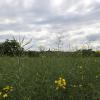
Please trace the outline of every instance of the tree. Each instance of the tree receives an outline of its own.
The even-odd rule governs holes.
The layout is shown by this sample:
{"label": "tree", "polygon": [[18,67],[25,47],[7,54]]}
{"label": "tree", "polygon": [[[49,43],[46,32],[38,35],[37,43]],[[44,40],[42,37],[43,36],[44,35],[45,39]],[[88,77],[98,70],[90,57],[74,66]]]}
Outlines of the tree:
{"label": "tree", "polygon": [[42,45],[40,45],[38,48],[40,52],[43,52],[47,49]]}
{"label": "tree", "polygon": [[76,53],[80,54],[84,57],[88,56],[92,56],[96,53],[91,49],[83,49],[81,50],[77,50]]}
{"label": "tree", "polygon": [[57,51],[60,51],[63,44],[62,42],[63,36],[62,34],[58,34],[56,38]]}
{"label": "tree", "polygon": [[1,42],[0,45],[0,56],[3,56],[4,54],[3,50],[3,46]]}
{"label": "tree", "polygon": [[21,53],[24,49],[20,46],[19,41],[18,43],[15,39],[11,40],[8,40],[8,38],[5,42],[0,45],[1,49],[0,52],[2,50],[4,55],[10,56],[14,56],[22,54]]}

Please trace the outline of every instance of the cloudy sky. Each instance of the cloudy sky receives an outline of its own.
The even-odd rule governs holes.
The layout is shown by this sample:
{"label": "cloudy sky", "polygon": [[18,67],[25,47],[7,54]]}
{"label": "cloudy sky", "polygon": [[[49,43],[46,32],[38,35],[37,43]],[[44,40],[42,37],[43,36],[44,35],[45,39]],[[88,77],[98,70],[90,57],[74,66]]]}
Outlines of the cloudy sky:
{"label": "cloudy sky", "polygon": [[73,49],[81,47],[82,48],[86,47],[88,45],[93,48],[96,49],[100,49],[100,0],[0,0],[0,42],[4,41],[6,38],[10,39],[14,36],[17,40],[19,37],[25,37],[25,41],[30,41],[28,40],[32,39],[31,43],[32,49],[36,49],[41,45],[46,47],[47,48],[51,48],[53,49],[57,47],[57,41],[59,36],[61,37],[62,43],[62,49],[64,50],[68,50],[69,48]]}

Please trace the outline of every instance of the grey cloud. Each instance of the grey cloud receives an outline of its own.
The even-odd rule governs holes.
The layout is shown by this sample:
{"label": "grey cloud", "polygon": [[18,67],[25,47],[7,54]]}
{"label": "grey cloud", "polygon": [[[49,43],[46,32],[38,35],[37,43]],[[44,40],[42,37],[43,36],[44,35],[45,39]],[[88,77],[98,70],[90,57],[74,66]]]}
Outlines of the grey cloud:
{"label": "grey cloud", "polygon": [[0,42],[2,42],[9,38],[10,40],[11,38],[12,37],[8,34],[3,35],[5,34],[1,34],[0,37]]}
{"label": "grey cloud", "polygon": [[89,41],[95,41],[100,40],[100,33],[98,34],[96,34],[88,35],[87,38]]}
{"label": "grey cloud", "polygon": [[[35,3],[33,3],[33,7],[32,7],[28,9],[24,8],[21,2],[23,0],[19,1],[18,1],[17,5],[9,7],[11,6],[7,5],[9,6],[2,6],[3,10],[1,10],[1,14],[2,16],[4,12],[6,14],[5,17],[9,17],[8,18],[13,16],[14,17],[21,17],[22,19],[23,24],[21,25],[20,25],[17,23],[13,26],[11,26],[13,31],[14,30],[16,31],[17,29],[18,31],[17,27],[18,28],[20,26],[19,31],[21,31],[21,27],[23,30],[23,28],[29,30],[31,29],[29,27],[25,28],[25,24],[29,24],[28,25],[32,24],[36,26],[40,25],[44,25],[48,24],[52,26],[53,25],[61,25],[65,26],[67,25],[71,27],[73,25],[77,25],[84,24],[86,25],[87,23],[91,24],[89,23],[94,23],[95,20],[95,22],[100,21],[99,18],[100,8],[98,11],[94,10],[90,13],[86,15],[82,15],[73,13],[69,13],[62,15],[58,15],[54,13],[51,5],[50,2],[49,4],[50,0],[35,0]],[[7,25],[0,27],[3,29],[4,26],[5,31],[6,29],[8,30],[6,26]],[[97,9],[95,8],[96,6],[97,4],[92,5],[95,6],[94,8]],[[43,20],[37,20],[41,18]],[[70,1],[72,2],[74,0]],[[15,26],[16,24],[16,27]],[[8,27],[9,29],[9,26]]]}
{"label": "grey cloud", "polygon": [[[75,31],[75,29],[77,30],[82,27],[90,27],[90,25],[92,25],[100,23],[100,3],[96,2],[92,2],[92,0],[91,1],[91,3],[88,8],[92,8],[92,10],[91,11],[87,13],[81,14],[82,11],[84,11],[84,7],[82,5],[81,0],[63,0],[63,2],[61,6],[61,11],[58,10],[58,12],[56,12],[56,8],[53,8],[52,3],[54,3],[49,1],[51,0],[28,0],[33,2],[31,2],[31,3],[26,0],[11,0],[11,2],[8,0],[1,0],[0,3],[0,18],[7,19],[15,19],[20,18],[22,22],[18,21],[14,23],[5,24],[5,23],[0,24],[0,31],[3,34],[4,31],[25,32],[30,32],[32,31],[37,32],[41,32],[43,27],[44,28],[47,29],[50,34],[48,34],[45,36],[38,38],[36,38],[32,37],[34,41],[33,42],[34,45],[38,44],[41,41],[45,40],[47,41],[46,45],[50,45],[54,44],[53,39],[57,39],[55,37],[55,35],[59,33],[63,33],[64,35],[64,39],[69,41],[71,38],[77,35],[78,35],[78,40],[80,36],[83,35],[84,39],[81,41],[83,41],[86,39],[90,41],[95,41],[100,39],[100,34],[94,35],[92,35],[90,31],[89,36],[84,36],[85,32],[81,30],[77,32],[74,32],[73,36],[69,35],[71,34],[70,32],[71,30]],[[80,7],[76,8],[77,13],[73,12],[64,12],[70,7],[72,7],[78,4],[78,6]],[[4,36],[2,35],[0,39],[1,41],[3,38],[10,37],[6,35]],[[52,34],[54,35],[49,35]],[[86,8],[85,10],[87,10]],[[94,27],[96,27],[95,25]],[[38,35],[37,33],[36,35]],[[76,38],[77,40],[77,37]]]}

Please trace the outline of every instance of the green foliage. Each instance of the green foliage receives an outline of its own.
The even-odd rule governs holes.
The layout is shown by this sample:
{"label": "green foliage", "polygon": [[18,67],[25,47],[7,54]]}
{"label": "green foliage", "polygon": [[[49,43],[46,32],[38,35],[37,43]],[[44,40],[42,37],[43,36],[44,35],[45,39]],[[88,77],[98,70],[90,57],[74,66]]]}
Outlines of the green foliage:
{"label": "green foliage", "polygon": [[[55,56],[51,57],[37,57],[33,58],[27,57],[21,57],[19,61],[20,61],[20,66],[17,57],[0,57],[0,90],[4,87],[8,85],[9,85],[13,86],[14,90],[13,91],[6,99],[7,100],[100,100],[100,58],[94,57],[84,57],[86,58],[80,57],[75,57],[77,58],[63,56],[57,57],[58,56]],[[67,86],[65,91],[56,90],[56,87],[54,83],[57,78],[60,77],[60,76],[65,78],[67,82]],[[17,73],[21,72],[20,73],[20,74]],[[19,68],[20,70],[17,69]]]}
{"label": "green foliage", "polygon": [[95,52],[95,57],[100,57],[100,50],[99,50]]}
{"label": "green foliage", "polygon": [[17,54],[17,56],[21,54],[23,51],[24,50],[16,40],[9,40],[7,39],[6,41],[0,44],[0,54],[3,55],[12,56],[16,56]]}
{"label": "green foliage", "polygon": [[96,52],[91,49],[84,49],[76,51],[77,56],[78,55],[82,55],[83,57],[94,56],[95,53]]}
{"label": "green foliage", "polygon": [[24,55],[26,56],[33,57],[39,57],[40,55],[40,53],[36,51],[24,51]]}
{"label": "green foliage", "polygon": [[[96,51],[96,52],[91,49],[86,49],[78,50],[74,52],[70,52],[69,50],[69,52],[57,51],[52,51],[48,50],[50,51],[45,51],[45,48],[41,46],[40,45],[39,51],[40,49],[40,52],[28,50],[29,51],[25,51],[23,47],[21,47],[20,43],[15,40],[8,40],[8,38],[5,42],[1,43],[0,44],[0,56],[5,56],[3,55],[10,56],[21,56],[22,55],[32,57],[39,57],[40,55],[51,56],[56,56],[60,57],[61,56],[65,56],[70,57],[68,56],[73,57],[81,57],[79,56],[86,57],[92,56],[96,57],[100,57],[100,52],[98,51]],[[26,46],[29,42],[25,44]]]}

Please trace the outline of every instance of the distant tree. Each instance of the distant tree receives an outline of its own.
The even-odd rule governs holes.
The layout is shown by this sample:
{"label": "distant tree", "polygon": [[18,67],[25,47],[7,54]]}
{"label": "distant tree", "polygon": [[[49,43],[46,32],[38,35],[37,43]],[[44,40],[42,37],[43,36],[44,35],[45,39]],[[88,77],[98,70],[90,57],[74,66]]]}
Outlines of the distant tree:
{"label": "distant tree", "polygon": [[3,50],[3,46],[1,42],[0,45],[0,56],[3,56],[4,54]]}
{"label": "distant tree", "polygon": [[38,48],[40,52],[43,52],[47,49],[42,45],[40,45]]}
{"label": "distant tree", "polygon": [[93,56],[95,52],[91,49],[84,49],[80,50],[78,50],[75,52],[83,56]]}
{"label": "distant tree", "polygon": [[58,34],[56,38],[57,51],[60,51],[63,44],[62,41],[63,38],[63,34]]}
{"label": "distant tree", "polygon": [[20,55],[21,53],[24,49],[20,46],[19,41],[18,43],[15,39],[11,40],[8,40],[8,38],[5,42],[0,45],[2,51],[4,55],[13,56]]}

